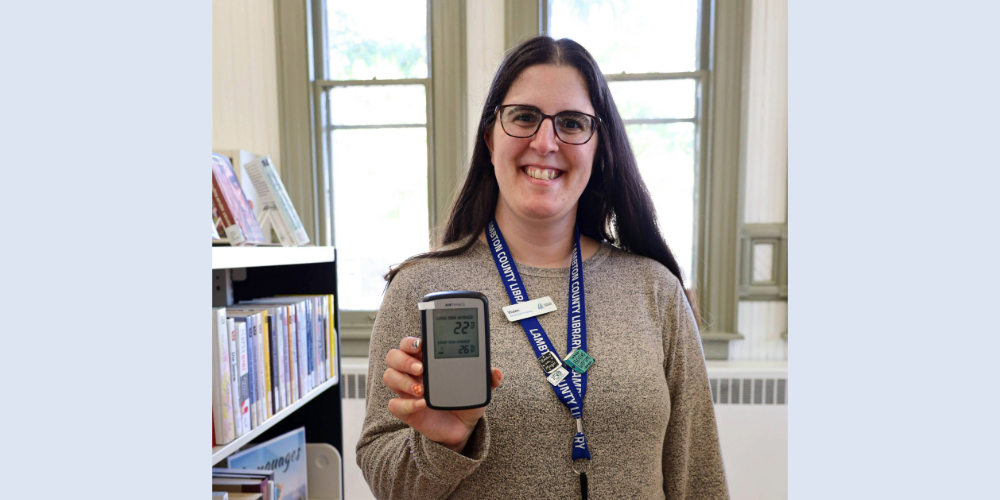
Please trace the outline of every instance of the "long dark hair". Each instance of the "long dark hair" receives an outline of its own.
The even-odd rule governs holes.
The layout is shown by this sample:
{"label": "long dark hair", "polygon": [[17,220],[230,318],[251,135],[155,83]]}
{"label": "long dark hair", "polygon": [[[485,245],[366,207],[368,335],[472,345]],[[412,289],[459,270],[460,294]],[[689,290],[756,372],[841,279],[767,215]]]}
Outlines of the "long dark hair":
{"label": "long dark hair", "polygon": [[[602,73],[593,57],[578,43],[569,39],[555,40],[547,36],[537,36],[522,43],[506,54],[493,80],[481,113],[472,157],[465,181],[452,205],[449,217],[440,236],[439,247],[449,248],[425,253],[411,257],[384,275],[388,283],[401,270],[419,260],[459,255],[467,251],[493,218],[499,197],[499,188],[484,135],[495,125],[495,107],[500,105],[516,78],[528,67],[542,64],[571,66],[578,70],[585,80],[595,112],[603,121],[596,133],[598,144],[590,180],[579,200],[576,220],[581,233],[597,240],[605,240],[623,250],[654,259],[662,264],[684,285],[678,264],[659,231],[653,203],[642,179],[621,118]],[[688,296],[695,316],[699,317],[694,299]]]}

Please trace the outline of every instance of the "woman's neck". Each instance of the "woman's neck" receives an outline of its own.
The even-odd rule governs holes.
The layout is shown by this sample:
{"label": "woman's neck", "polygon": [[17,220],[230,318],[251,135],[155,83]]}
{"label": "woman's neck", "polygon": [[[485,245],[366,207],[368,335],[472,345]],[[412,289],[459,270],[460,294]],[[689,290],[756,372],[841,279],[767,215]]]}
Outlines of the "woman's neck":
{"label": "woman's neck", "polygon": [[[570,265],[574,243],[575,221],[575,209],[562,218],[546,220],[532,220],[512,214],[501,202],[495,212],[495,218],[514,260],[527,266],[546,268],[564,268]],[[599,243],[582,235],[581,242],[584,261],[594,255],[600,247]]]}

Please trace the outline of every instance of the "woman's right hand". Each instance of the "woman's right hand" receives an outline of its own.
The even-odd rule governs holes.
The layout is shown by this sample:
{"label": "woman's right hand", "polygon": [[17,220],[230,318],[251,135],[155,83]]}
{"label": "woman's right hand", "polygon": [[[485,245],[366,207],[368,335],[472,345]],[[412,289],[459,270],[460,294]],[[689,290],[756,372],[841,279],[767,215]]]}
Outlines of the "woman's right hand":
{"label": "woman's right hand", "polygon": [[[430,409],[426,404],[422,382],[423,366],[421,359],[422,346],[420,338],[406,337],[401,342],[399,349],[392,349],[386,356],[387,368],[383,376],[383,383],[400,397],[389,400],[388,411],[424,436],[449,448],[458,453],[462,453],[479,419],[484,415],[485,407],[463,410],[446,411]],[[502,380],[502,374],[497,368],[491,368],[491,389],[498,387]]]}

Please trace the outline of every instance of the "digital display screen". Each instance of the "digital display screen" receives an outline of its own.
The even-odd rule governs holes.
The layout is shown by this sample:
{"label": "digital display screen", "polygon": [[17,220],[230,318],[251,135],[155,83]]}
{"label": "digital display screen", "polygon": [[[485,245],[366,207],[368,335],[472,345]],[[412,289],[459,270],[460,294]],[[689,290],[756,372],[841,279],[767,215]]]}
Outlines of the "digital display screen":
{"label": "digital display screen", "polygon": [[447,358],[478,357],[480,351],[478,329],[478,312],[476,308],[458,308],[456,309],[437,309],[433,311],[434,351],[437,358]]}

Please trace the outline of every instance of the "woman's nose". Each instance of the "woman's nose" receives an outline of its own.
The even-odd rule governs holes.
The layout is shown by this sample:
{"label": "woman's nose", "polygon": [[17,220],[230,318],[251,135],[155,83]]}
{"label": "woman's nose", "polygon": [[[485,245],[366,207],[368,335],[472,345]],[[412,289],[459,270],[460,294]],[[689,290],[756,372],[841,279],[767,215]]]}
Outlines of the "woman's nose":
{"label": "woman's nose", "polygon": [[555,134],[554,125],[554,119],[550,117],[545,117],[538,130],[532,139],[531,146],[537,152],[544,155],[553,152],[558,151],[558,140]]}

